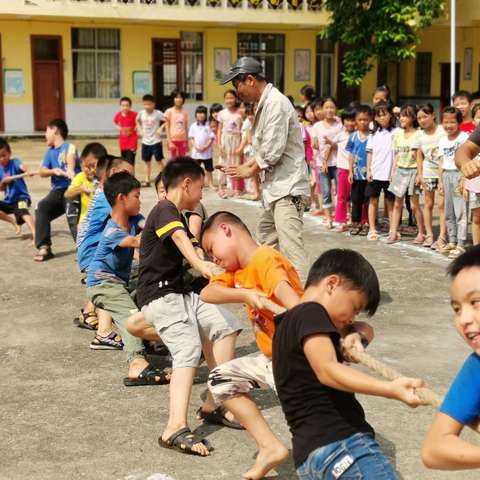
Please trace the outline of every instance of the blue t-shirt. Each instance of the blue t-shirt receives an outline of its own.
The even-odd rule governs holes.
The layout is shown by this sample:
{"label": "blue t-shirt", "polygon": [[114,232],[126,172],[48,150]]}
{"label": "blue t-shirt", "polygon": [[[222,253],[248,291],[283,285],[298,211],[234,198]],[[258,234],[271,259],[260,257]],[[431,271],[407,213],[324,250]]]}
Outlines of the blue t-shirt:
{"label": "blue t-shirt", "polygon": [[461,424],[466,425],[470,423],[475,419],[480,416],[480,358],[477,354],[472,353],[465,362],[462,368],[457,375],[448,392],[440,408],[441,412],[449,416]]}
{"label": "blue t-shirt", "polygon": [[111,207],[107,200],[101,187],[96,190],[85,217],[79,225],[77,237],[77,260],[80,270],[83,271],[90,265],[101,237],[111,213]]}
{"label": "blue t-shirt", "polygon": [[354,180],[367,180],[367,154],[366,145],[367,147],[368,134],[363,140],[360,136],[358,132],[353,132],[350,136],[346,146],[346,151],[353,155],[353,176]]}
{"label": "blue t-shirt", "polygon": [[[64,143],[57,148],[51,147],[46,152],[41,166],[50,169],[59,168],[66,172],[67,170],[67,157],[70,153],[75,155],[75,173],[79,173],[81,170],[78,155],[74,145],[68,143]],[[71,180],[67,177],[53,175],[51,179],[52,190],[63,190],[69,187]]]}
{"label": "blue t-shirt", "polygon": [[[6,185],[4,202],[8,204],[13,204],[21,200],[31,201],[31,199],[24,179],[18,179]],[[18,159],[10,159],[9,163],[4,167],[0,166],[0,182],[4,177],[12,176],[24,173],[21,167],[21,161]]]}
{"label": "blue t-shirt", "polygon": [[111,282],[128,284],[133,257],[134,249],[130,248],[119,247],[119,244],[127,237],[136,235],[140,232],[139,223],[144,217],[140,215],[130,218],[130,231],[126,231],[116,223],[113,219],[109,219],[102,234],[93,259],[90,265],[86,280],[87,287],[92,287],[106,281]]}

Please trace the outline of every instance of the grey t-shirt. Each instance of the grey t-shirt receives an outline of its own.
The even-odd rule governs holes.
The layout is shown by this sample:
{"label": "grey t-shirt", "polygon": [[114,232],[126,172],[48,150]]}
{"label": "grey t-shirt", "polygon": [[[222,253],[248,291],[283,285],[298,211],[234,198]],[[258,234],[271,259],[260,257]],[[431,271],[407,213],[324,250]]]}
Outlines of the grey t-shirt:
{"label": "grey t-shirt", "polygon": [[140,124],[142,128],[143,132],[142,143],[145,145],[153,145],[161,141],[160,137],[157,131],[160,126],[161,122],[164,121],[164,115],[160,110],[155,110],[149,114],[145,110],[141,110],[137,116],[137,120]]}

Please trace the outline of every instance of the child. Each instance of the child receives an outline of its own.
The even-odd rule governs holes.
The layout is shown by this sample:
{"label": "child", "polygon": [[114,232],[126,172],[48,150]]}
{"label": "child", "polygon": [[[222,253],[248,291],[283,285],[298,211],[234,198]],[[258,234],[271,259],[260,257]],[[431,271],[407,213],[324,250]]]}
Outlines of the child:
{"label": "child", "polygon": [[463,470],[480,468],[480,447],[461,439],[460,435],[464,427],[477,420],[480,415],[480,348],[479,336],[480,326],[480,317],[478,312],[479,296],[478,286],[480,281],[480,246],[475,246],[460,256],[449,265],[448,272],[452,280],[451,289],[451,305],[454,312],[454,319],[456,330],[465,342],[473,351],[466,360],[451,386],[439,410],[436,414],[424,441],[422,449],[422,458],[425,465],[429,468],[443,470]]}
{"label": "child", "polygon": [[[31,204],[31,198],[23,177],[12,181],[11,177],[25,173],[29,173],[27,168],[18,158],[11,158],[11,148],[7,141],[0,137],[0,189],[5,191],[4,201],[0,201],[0,219],[12,224],[15,227],[17,235],[21,233],[21,224],[26,223],[31,232],[33,244],[35,244],[35,227],[33,219],[29,212],[29,208]],[[9,217],[12,213],[15,219]]]}
{"label": "child", "polygon": [[[233,318],[226,318],[217,307],[202,302],[184,281],[183,272],[183,260],[187,259],[191,266],[205,277],[211,277],[211,265],[199,258],[192,244],[192,236],[186,227],[181,212],[195,209],[202,197],[204,171],[192,158],[181,157],[168,163],[164,171],[163,180],[167,194],[165,200],[159,201],[148,216],[140,245],[140,272],[137,290],[137,299],[143,315],[133,315],[129,321],[129,331],[147,340],[164,342],[172,357],[172,372],[170,384],[170,409],[168,422],[159,440],[161,446],[178,450],[183,453],[205,456],[209,455],[210,449],[208,443],[192,432],[187,425],[187,417],[192,385],[203,349],[209,368],[233,358],[237,332],[241,330],[239,322]],[[208,398],[200,413],[206,416],[220,417],[228,420],[225,414],[216,409],[212,401]]]}
{"label": "child", "polygon": [[417,184],[421,186],[425,196],[424,217],[426,236],[423,246],[435,249],[438,247],[444,248],[446,244],[446,230],[444,204],[444,196],[439,194],[439,199],[438,206],[440,221],[440,233],[438,238],[434,243],[433,230],[433,224],[432,220],[435,201],[435,192],[438,188],[439,178],[439,166],[440,158],[439,143],[441,138],[445,136],[445,132],[442,126],[436,124],[434,110],[432,104],[424,104],[419,107],[417,115],[418,122],[422,130],[417,135],[415,143],[413,146],[417,151]]}
{"label": "child", "polygon": [[[218,115],[219,127],[217,136],[224,166],[239,165],[241,160],[240,155],[236,153],[241,142],[241,134],[242,120],[240,112],[238,110],[238,98],[235,90],[229,90],[224,93],[225,107]],[[219,190],[219,194],[222,198],[226,198],[233,193],[236,197],[243,192],[244,184],[243,179],[235,178],[227,178],[227,185],[228,187],[226,191],[223,188]]]}
{"label": "child", "polygon": [[[213,147],[213,163],[214,167],[221,163],[220,146],[218,142],[218,130],[219,128],[218,115],[223,109],[223,105],[215,103],[210,106],[209,111],[209,125],[212,132],[215,136]],[[218,174],[220,175],[220,179],[214,179],[214,184],[218,185],[222,185],[222,181],[224,181],[224,174],[218,169]]]}
{"label": "child", "polygon": [[466,202],[463,196],[463,186],[464,178],[461,172],[456,168],[455,161],[455,153],[462,144],[468,140],[468,133],[460,131],[460,127],[462,120],[462,114],[460,110],[454,107],[446,107],[442,113],[442,125],[446,134],[439,142],[439,147],[441,158],[439,167],[441,171],[441,175],[439,187],[443,193],[445,200],[445,217],[448,234],[448,243],[445,247],[436,249],[441,253],[447,254],[449,258],[453,259],[465,252],[464,246],[467,239],[467,207]]}
{"label": "child", "polygon": [[298,476],[303,480],[350,478],[396,480],[397,474],[374,438],[373,428],[367,423],[362,407],[353,394],[358,393],[380,396],[399,400],[412,407],[422,404],[414,391],[423,385],[422,380],[402,377],[392,381],[383,381],[344,365],[344,359],[340,345],[341,331],[353,324],[357,315],[363,311],[372,316],[378,307],[380,296],[378,278],[372,266],[358,253],[351,250],[332,249],[322,254],[311,267],[301,303],[275,319],[276,331],[273,341],[273,373],[280,402],[292,435],[293,457]]}
{"label": "child", "polygon": [[312,178],[311,183],[312,183],[314,199],[316,199],[317,208],[310,213],[314,216],[319,216],[324,215],[323,206],[323,198],[321,192],[321,187],[319,179],[320,177],[320,169],[317,161],[319,153],[319,144],[318,139],[315,134],[315,125],[324,120],[324,114],[321,100],[317,99],[308,106],[306,110],[306,114],[307,120],[310,116],[309,109],[314,114],[309,127],[309,132],[312,142]]}
{"label": "child", "polygon": [[169,159],[172,160],[180,156],[186,155],[188,148],[188,131],[189,119],[188,114],[183,108],[186,97],[185,93],[179,90],[174,90],[171,94],[172,99],[173,97],[174,106],[166,110],[164,116],[165,116],[167,140],[169,155]]}
{"label": "child", "polygon": [[[47,126],[45,135],[48,148],[43,160],[40,170],[40,177],[51,177],[51,191],[37,204],[35,228],[35,242],[38,250],[33,259],[39,262],[46,261],[53,257],[51,246],[51,222],[67,212],[67,201],[64,195],[74,175],[80,171],[77,152],[74,145],[66,142],[68,135],[68,127],[62,119],[56,119],[49,122]],[[76,238],[78,219],[73,217],[67,218],[72,238]]]}
{"label": "child", "polygon": [[391,218],[389,235],[387,239],[387,243],[392,244],[400,241],[401,237],[399,230],[401,219],[404,199],[406,195],[410,195],[412,208],[418,225],[418,234],[412,243],[422,245],[425,240],[425,233],[423,219],[423,214],[419,202],[420,187],[417,184],[417,168],[416,147],[418,143],[417,139],[418,131],[417,110],[414,105],[403,105],[400,111],[400,125],[401,129],[396,132],[393,139],[394,160],[392,174],[392,179],[389,190],[395,197]]}
{"label": "child", "polygon": [[332,229],[332,218],[331,211],[333,204],[332,192],[333,186],[336,182],[337,145],[334,140],[342,130],[342,123],[336,115],[337,109],[336,100],[332,97],[326,97],[322,99],[321,104],[324,118],[316,123],[313,128],[314,136],[318,144],[318,156],[316,160],[318,165],[319,173],[320,190],[322,194],[323,206],[327,228]]}
{"label": "child", "polygon": [[390,222],[390,214],[393,204],[394,196],[389,190],[393,159],[392,139],[395,119],[393,113],[393,106],[384,102],[375,103],[373,110],[374,124],[373,133],[369,135],[366,147],[367,153],[367,179],[368,183],[366,188],[365,195],[369,200],[368,212],[369,230],[367,239],[371,241],[378,241],[378,233],[376,229],[379,198],[383,190],[386,201],[387,214]]}
{"label": "child", "polygon": [[[205,251],[215,262],[227,271],[223,274],[212,278],[210,284],[201,292],[201,298],[208,303],[246,303],[259,351],[223,364],[212,371],[209,377],[208,384],[216,403],[222,402],[227,409],[231,411],[252,436],[257,444],[259,451],[255,464],[243,477],[249,479],[260,479],[272,468],[286,459],[287,451],[271,430],[248,393],[255,388],[266,387],[274,388],[272,372],[271,352],[274,329],[273,313],[261,307],[260,298],[265,297],[286,308],[291,308],[298,304],[303,291],[298,274],[289,261],[279,252],[271,247],[258,245],[254,240],[240,218],[229,212],[217,212],[205,223],[202,233],[202,245]],[[358,330],[365,333],[367,341],[373,339],[373,330],[367,325],[363,324]],[[360,336],[355,334],[344,340],[360,343]]]}
{"label": "child", "polygon": [[95,188],[94,181],[98,159],[106,155],[105,147],[99,143],[90,143],[85,146],[81,154],[81,167],[82,171],[74,177],[69,187],[65,192],[64,196],[68,199],[74,199],[80,197],[80,204],[79,223],[84,219],[93,195]]}
{"label": "child", "polygon": [[191,154],[192,158],[205,167],[207,182],[207,186],[213,188],[213,144],[215,140],[215,135],[211,130],[207,122],[207,108],[204,106],[197,106],[195,113],[196,122],[191,125],[189,129],[188,136],[190,143]]}
{"label": "child", "polygon": [[315,100],[316,95],[315,90],[313,86],[307,84],[303,86],[300,90],[300,98],[302,105],[302,107],[305,107],[314,100]]}
{"label": "child", "polygon": [[[466,178],[465,183],[466,194],[468,193],[468,200],[472,218],[472,241],[474,246],[480,244],[480,176],[469,180]],[[477,103],[472,110],[473,119],[477,126],[480,124],[480,104]]]}
{"label": "child", "polygon": [[349,154],[349,175],[348,180],[351,185],[351,213],[352,227],[350,231],[350,235],[359,235],[366,236],[368,232],[367,223],[367,217],[368,199],[365,195],[365,191],[367,183],[367,155],[366,148],[369,132],[369,126],[371,119],[371,109],[366,105],[358,105],[355,110],[355,117],[356,131],[351,134],[347,143],[346,150]]}
{"label": "child", "polygon": [[131,110],[132,102],[129,97],[122,97],[120,100],[120,111],[115,114],[113,121],[119,131],[119,145],[122,157],[129,161],[134,167],[135,163],[136,153],[138,145],[138,137],[136,127],[137,113]]}
{"label": "child", "polygon": [[137,115],[136,121],[138,133],[142,136],[142,159],[145,163],[146,167],[146,173],[145,180],[142,184],[142,187],[149,187],[151,180],[151,160],[153,155],[162,170],[163,166],[162,162],[164,158],[160,136],[162,128],[161,125],[164,119],[164,114],[160,111],[155,109],[155,99],[152,95],[148,94],[143,96],[143,109]]}
{"label": "child", "polygon": [[463,90],[461,90],[454,93],[452,97],[453,106],[459,109],[462,114],[462,120],[459,130],[468,134],[472,133],[475,128],[475,123],[472,118],[471,110],[471,106],[472,98],[470,92]]}
{"label": "child", "polygon": [[349,181],[350,164],[349,159],[349,154],[346,148],[350,136],[355,130],[355,111],[352,109],[347,109],[342,112],[341,118],[344,128],[340,131],[335,140],[338,149],[337,158],[337,200],[335,212],[335,221],[338,225],[335,231],[340,233],[348,231],[348,214],[350,201],[351,185]]}

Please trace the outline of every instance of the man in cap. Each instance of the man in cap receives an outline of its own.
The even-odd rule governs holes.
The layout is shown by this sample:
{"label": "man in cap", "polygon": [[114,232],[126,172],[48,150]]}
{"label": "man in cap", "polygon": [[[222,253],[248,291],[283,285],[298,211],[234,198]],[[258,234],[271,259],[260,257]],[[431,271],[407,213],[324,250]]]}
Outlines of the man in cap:
{"label": "man in cap", "polygon": [[279,247],[280,251],[294,264],[303,280],[305,279],[307,255],[304,248],[303,235],[303,213],[310,190],[302,133],[296,113],[289,99],[270,83],[266,81],[261,63],[250,57],[241,57],[232,67],[223,79],[222,84],[232,82],[241,100],[256,104],[255,119],[252,128],[252,143],[255,153],[252,159],[243,165],[225,167],[226,175],[241,178],[252,177],[260,173],[261,179],[264,210],[257,224],[257,238],[260,243]]}

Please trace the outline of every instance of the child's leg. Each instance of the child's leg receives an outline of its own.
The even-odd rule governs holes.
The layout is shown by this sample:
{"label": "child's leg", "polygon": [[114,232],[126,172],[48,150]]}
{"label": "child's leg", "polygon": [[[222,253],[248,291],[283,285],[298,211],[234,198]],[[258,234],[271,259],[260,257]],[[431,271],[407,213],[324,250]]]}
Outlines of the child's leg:
{"label": "child's leg", "polygon": [[370,232],[375,232],[376,230],[376,224],[378,209],[379,198],[374,196],[370,196],[369,201],[368,214],[369,228]]}
{"label": "child's leg", "polygon": [[152,341],[157,342],[161,340],[159,335],[157,331],[154,326],[146,321],[143,312],[138,312],[128,318],[127,323],[127,329],[130,334],[148,341]]}
{"label": "child's leg", "polygon": [[477,245],[480,244],[480,208],[476,208],[472,210],[472,237],[473,245]]}
{"label": "child's leg", "polygon": [[322,195],[323,205],[325,216],[329,226],[331,225],[331,209],[332,205],[331,188],[331,183],[330,178],[328,173],[321,171],[319,175],[320,190]]}
{"label": "child's leg", "polygon": [[4,212],[0,210],[0,220],[4,221],[7,223],[11,224],[15,228],[15,232],[17,235],[21,233],[21,228],[17,223],[14,218]]}
{"label": "child's leg", "polygon": [[43,246],[51,247],[51,222],[65,213],[65,205],[63,191],[55,191],[51,190],[43,199],[38,202],[36,213],[35,232],[36,247],[39,248]]}
{"label": "child's leg", "polygon": [[362,215],[363,197],[361,190],[361,186],[359,181],[354,180],[352,185],[351,192],[351,219],[353,224],[360,224]]}
{"label": "child's leg", "polygon": [[97,315],[98,321],[97,334],[100,336],[105,337],[109,335],[112,331],[113,323],[111,315],[106,311],[101,309],[97,309]]}
{"label": "child's leg", "polygon": [[428,237],[433,237],[433,210],[435,198],[435,191],[425,190],[425,195],[424,216],[424,220],[426,233]]}
{"label": "child's leg", "polygon": [[35,224],[33,218],[30,214],[25,214],[27,215],[23,215],[22,218],[27,225],[32,235],[32,239],[33,245],[35,242]]}
{"label": "child's leg", "polygon": [[346,224],[347,222],[348,203],[350,194],[350,185],[348,181],[348,170],[344,169],[337,169],[337,202],[335,212],[335,221],[341,224]]}
{"label": "child's leg", "polygon": [[392,220],[390,224],[390,234],[393,236],[397,236],[400,223],[401,219],[401,215],[403,206],[403,197],[395,197],[394,203],[392,211]]}
{"label": "child's leg", "polygon": [[455,172],[445,171],[443,174],[443,181],[445,204],[445,220],[447,228],[448,236],[448,243],[456,245],[457,241],[457,225],[455,216],[454,201],[455,190],[456,186],[455,181]]}
{"label": "child's leg", "polygon": [[417,223],[418,228],[418,232],[422,234],[425,234],[425,227],[422,209],[421,210],[419,196],[418,194],[413,194],[411,197],[411,207]]}
{"label": "child's leg", "polygon": [[369,201],[368,196],[367,198],[365,194],[366,190],[367,182],[366,180],[362,180],[361,183],[361,196],[362,206],[361,221],[362,225],[368,225],[368,207]]}
{"label": "child's leg", "polygon": [[405,204],[408,214],[408,226],[414,226],[414,219],[413,212],[411,204],[411,195],[409,195],[408,192],[405,196]]}
{"label": "child's leg", "polygon": [[[467,220],[468,216],[467,211],[467,204],[464,199],[463,194],[456,190],[453,199],[453,203],[456,222],[457,234],[457,245],[464,248],[467,238],[467,232],[468,224]],[[458,177],[458,181],[460,181],[460,177]]]}
{"label": "child's leg", "polygon": [[440,228],[439,237],[445,241],[447,240],[447,228],[445,214],[445,199],[444,192],[438,192],[437,207],[438,207],[439,215],[439,224]]}

